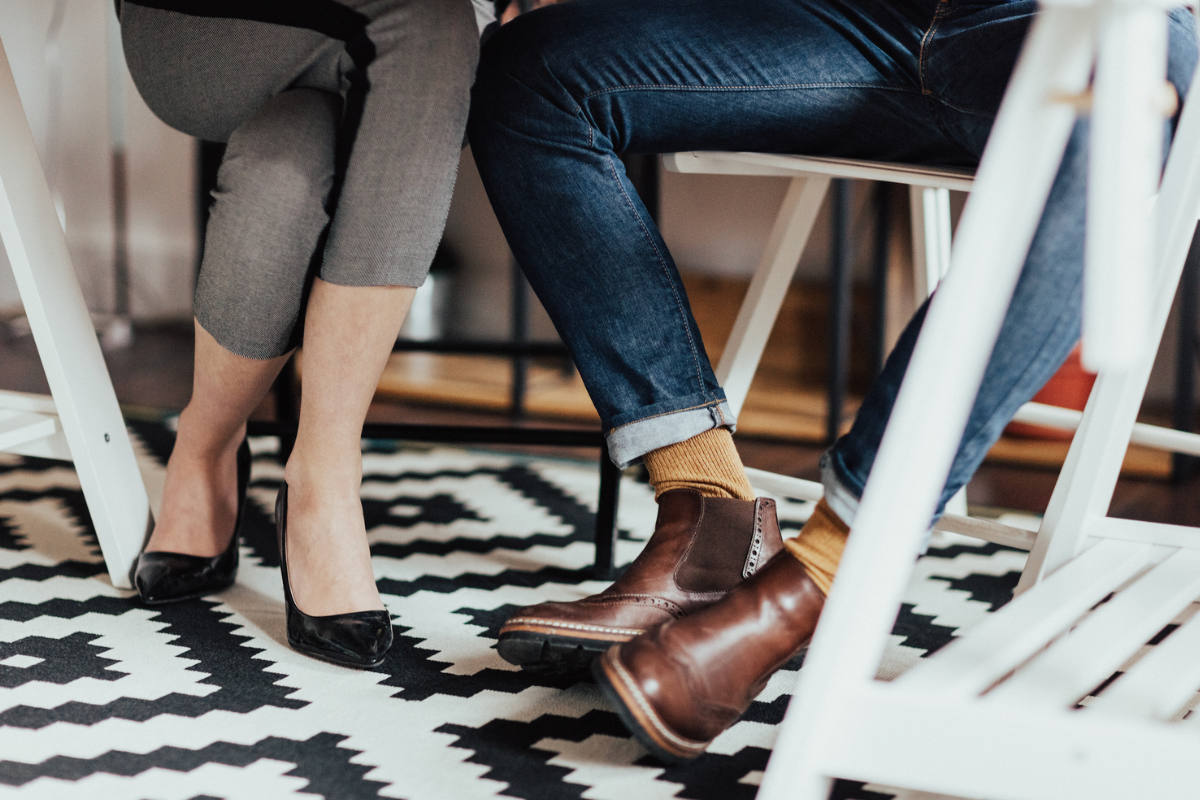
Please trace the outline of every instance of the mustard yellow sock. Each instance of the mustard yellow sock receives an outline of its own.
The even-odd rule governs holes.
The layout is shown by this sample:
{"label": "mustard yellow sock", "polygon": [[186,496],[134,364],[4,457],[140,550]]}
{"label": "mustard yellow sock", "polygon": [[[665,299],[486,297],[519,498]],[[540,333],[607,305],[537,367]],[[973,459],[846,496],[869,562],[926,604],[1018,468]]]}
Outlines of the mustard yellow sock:
{"label": "mustard yellow sock", "polygon": [[716,428],[704,432],[682,442],[657,449],[646,454],[644,458],[650,481],[656,492],[656,499],[667,491],[684,488],[694,489],[706,497],[754,500],[755,495],[745,475],[744,468],[728,429]]}
{"label": "mustard yellow sock", "polygon": [[812,580],[824,594],[828,594],[849,534],[849,528],[829,507],[823,498],[818,503],[809,520],[797,536],[784,541],[785,548],[800,561]]}

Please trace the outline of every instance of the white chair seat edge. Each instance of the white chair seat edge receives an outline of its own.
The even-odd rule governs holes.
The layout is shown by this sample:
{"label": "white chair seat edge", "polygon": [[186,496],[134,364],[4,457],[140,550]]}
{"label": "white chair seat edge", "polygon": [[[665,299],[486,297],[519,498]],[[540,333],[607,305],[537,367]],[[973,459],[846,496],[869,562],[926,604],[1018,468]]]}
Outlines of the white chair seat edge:
{"label": "white chair seat edge", "polygon": [[973,170],[832,158],[765,153],[692,151],[679,153],[663,154],[662,160],[666,170],[679,173],[772,176],[823,175],[834,177],[872,180],[910,185],[949,189],[959,191],[970,191],[974,180]]}

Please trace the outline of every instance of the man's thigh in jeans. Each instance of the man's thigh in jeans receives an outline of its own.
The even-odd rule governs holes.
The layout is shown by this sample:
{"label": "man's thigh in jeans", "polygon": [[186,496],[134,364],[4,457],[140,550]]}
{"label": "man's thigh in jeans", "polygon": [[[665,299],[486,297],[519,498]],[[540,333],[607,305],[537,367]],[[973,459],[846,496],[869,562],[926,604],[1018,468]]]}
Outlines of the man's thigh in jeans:
{"label": "man's thigh in jeans", "polygon": [[[522,117],[523,133],[621,152],[665,152],[689,149],[757,150],[939,164],[971,164],[976,156],[940,130],[921,77],[924,41],[936,27],[937,3],[926,0],[742,0],[733,2],[710,0],[576,0],[523,17],[503,28],[485,48],[475,103],[491,104],[490,91],[498,90],[497,102],[513,106],[507,118]],[[565,126],[552,123],[557,113],[575,118]],[[507,78],[519,89],[502,87]]]}

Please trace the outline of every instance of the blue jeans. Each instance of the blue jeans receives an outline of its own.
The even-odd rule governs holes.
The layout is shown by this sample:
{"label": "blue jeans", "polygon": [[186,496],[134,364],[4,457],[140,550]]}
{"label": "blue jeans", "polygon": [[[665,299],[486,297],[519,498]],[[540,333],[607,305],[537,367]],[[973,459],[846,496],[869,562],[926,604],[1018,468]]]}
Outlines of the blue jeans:
{"label": "blue jeans", "polygon": [[[977,164],[1036,5],[1024,0],[577,0],[524,16],[502,28],[483,50],[468,130],[476,161],[509,243],[575,359],[607,432],[610,455],[620,465],[713,427],[735,425],[713,373],[671,256],[615,154],[710,150],[777,152],[966,167]],[[1085,199],[1086,122],[1073,133],[945,488],[942,505],[968,480],[1011,417],[1057,369],[1079,336]],[[844,520],[851,521],[923,320],[924,306],[911,321],[866,397],[850,432],[837,441],[822,461],[827,500]],[[1191,16],[1181,11],[1172,15],[1169,78],[1184,97],[1198,55]]]}

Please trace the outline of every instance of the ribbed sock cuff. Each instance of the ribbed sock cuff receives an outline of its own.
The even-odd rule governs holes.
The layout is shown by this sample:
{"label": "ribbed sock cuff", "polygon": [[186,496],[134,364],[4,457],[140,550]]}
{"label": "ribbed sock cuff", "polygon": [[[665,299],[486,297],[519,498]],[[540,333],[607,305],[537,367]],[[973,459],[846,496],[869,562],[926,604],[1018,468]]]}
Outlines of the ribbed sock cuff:
{"label": "ribbed sock cuff", "polygon": [[830,508],[823,498],[818,503],[809,520],[797,536],[784,541],[784,547],[802,564],[812,580],[824,594],[828,595],[849,534],[849,528]]}
{"label": "ribbed sock cuff", "polygon": [[694,489],[704,496],[750,500],[755,498],[754,492],[748,481],[739,455],[733,443],[730,431],[724,428],[713,428],[681,442],[651,451],[644,456],[644,462],[657,497],[668,491],[684,488]]}

